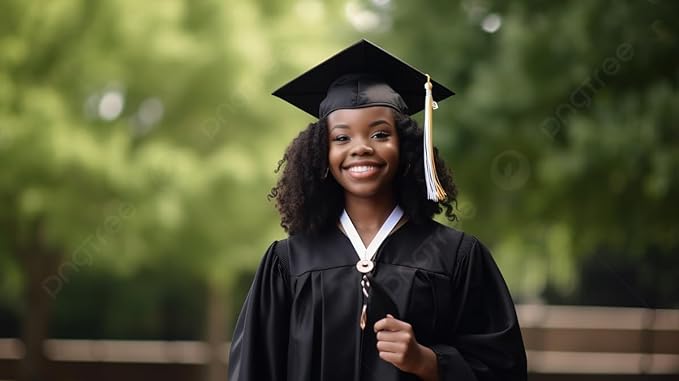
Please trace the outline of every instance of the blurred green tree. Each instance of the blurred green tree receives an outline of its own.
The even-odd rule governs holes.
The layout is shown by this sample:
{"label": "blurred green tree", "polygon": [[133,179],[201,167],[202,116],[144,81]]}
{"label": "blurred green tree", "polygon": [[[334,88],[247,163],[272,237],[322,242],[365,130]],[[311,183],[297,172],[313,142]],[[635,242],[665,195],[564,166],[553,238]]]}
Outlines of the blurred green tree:
{"label": "blurred green tree", "polygon": [[263,111],[253,112],[262,89],[262,79],[277,72],[271,64],[271,46],[253,50],[247,37],[256,38],[263,24],[253,4],[225,4],[221,1],[93,2],[75,0],[46,3],[7,1],[0,4],[3,22],[0,30],[0,146],[1,247],[3,300],[13,302],[21,317],[25,353],[20,380],[40,379],[44,365],[42,342],[47,336],[50,312],[61,291],[78,272],[99,269],[130,275],[138,268],[175,262],[188,276],[204,278],[209,295],[207,331],[209,342],[220,346],[225,338],[225,296],[239,267],[252,266],[262,249],[261,242],[272,239],[278,229],[265,197],[278,147],[275,136],[262,137],[286,125]]}
{"label": "blurred green tree", "polygon": [[[481,236],[492,246],[514,292],[525,300],[542,297],[548,289],[572,302],[588,292],[579,288],[582,266],[603,265],[598,271],[616,272],[613,257],[647,264],[644,271],[653,271],[658,285],[674,284],[674,295],[679,294],[670,266],[653,266],[652,256],[675,258],[679,243],[679,223],[672,202],[679,197],[679,118],[677,82],[679,78],[679,26],[674,20],[679,14],[679,4],[670,1],[620,2],[609,1],[548,3],[532,1],[512,2],[469,0],[423,5],[393,0],[387,7],[371,6],[376,13],[392,19],[392,32],[382,40],[405,51],[417,67],[426,67],[439,80],[452,86],[459,94],[443,104],[437,114],[436,141],[455,170],[461,193],[460,204],[463,228]],[[653,308],[651,295],[642,298],[629,292],[629,288],[647,288],[630,277],[618,277],[618,283],[606,285],[610,296],[625,289],[630,303]],[[679,306],[677,297],[655,300],[666,307]],[[657,290],[653,292],[667,294],[669,290]],[[595,301],[584,297],[579,302]]]}

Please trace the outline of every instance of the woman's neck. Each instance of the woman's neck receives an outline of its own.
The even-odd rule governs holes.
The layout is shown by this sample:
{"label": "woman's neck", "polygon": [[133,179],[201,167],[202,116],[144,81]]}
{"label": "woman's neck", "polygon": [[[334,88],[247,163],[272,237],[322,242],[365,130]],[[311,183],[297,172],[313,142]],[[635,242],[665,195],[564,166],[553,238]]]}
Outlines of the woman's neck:
{"label": "woman's neck", "polygon": [[353,197],[349,196],[345,197],[345,209],[365,246],[368,246],[396,206],[396,201],[393,195],[384,197],[368,198]]}

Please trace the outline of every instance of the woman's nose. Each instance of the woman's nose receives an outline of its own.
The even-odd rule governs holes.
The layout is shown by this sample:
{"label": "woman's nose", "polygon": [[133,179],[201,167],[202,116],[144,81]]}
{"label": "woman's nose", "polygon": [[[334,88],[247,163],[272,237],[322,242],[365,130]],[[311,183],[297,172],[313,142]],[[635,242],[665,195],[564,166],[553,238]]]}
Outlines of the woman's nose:
{"label": "woman's nose", "polygon": [[354,155],[359,156],[372,154],[374,153],[374,149],[369,145],[365,143],[361,142],[362,143],[357,143],[352,149],[351,155]]}

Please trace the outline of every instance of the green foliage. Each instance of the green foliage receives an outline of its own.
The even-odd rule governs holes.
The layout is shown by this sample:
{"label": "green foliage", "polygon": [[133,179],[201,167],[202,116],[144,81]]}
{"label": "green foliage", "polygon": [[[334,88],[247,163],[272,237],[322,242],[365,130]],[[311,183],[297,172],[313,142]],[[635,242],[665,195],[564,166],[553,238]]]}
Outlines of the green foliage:
{"label": "green foliage", "polygon": [[[72,287],[82,272],[104,270],[131,277],[142,268],[174,263],[189,278],[229,286],[237,269],[254,266],[266,244],[279,234],[271,206],[266,203],[267,185],[272,184],[274,166],[282,148],[276,138],[257,139],[281,125],[271,114],[253,112],[264,86],[257,78],[267,75],[271,65],[252,65],[260,57],[243,55],[248,46],[239,45],[235,30],[257,34],[259,20],[242,20],[220,1],[185,2],[171,1],[161,3],[60,1],[43,4],[9,1],[0,5],[4,20],[0,40],[0,201],[0,244],[2,299],[21,309],[21,283],[29,281],[17,263],[25,263],[25,255],[43,255],[30,249],[38,238],[52,254],[61,257],[61,265],[41,282],[46,291],[58,301],[63,290]],[[257,17],[251,6],[244,4],[234,6]],[[39,238],[32,228],[38,220],[41,227]]]}
{"label": "green foliage", "polygon": [[[569,3],[466,1],[425,7],[398,1],[393,29],[400,32],[388,41],[402,46],[410,57],[421,57],[422,65],[438,80],[452,84],[459,94],[451,101],[444,102],[438,114],[437,140],[455,169],[461,192],[462,205],[474,215],[463,216],[463,227],[487,240],[496,251],[497,257],[516,295],[537,296],[549,285],[567,296],[577,288],[579,263],[603,249],[644,262],[651,252],[673,258],[679,245],[679,223],[671,206],[679,194],[679,167],[677,123],[679,28],[674,20],[679,13],[678,5],[668,1],[628,2],[599,1]],[[499,14],[503,24],[495,33],[487,33],[480,27],[489,15]],[[664,299],[664,304],[679,305],[679,299]],[[612,292],[624,285],[609,285]]]}

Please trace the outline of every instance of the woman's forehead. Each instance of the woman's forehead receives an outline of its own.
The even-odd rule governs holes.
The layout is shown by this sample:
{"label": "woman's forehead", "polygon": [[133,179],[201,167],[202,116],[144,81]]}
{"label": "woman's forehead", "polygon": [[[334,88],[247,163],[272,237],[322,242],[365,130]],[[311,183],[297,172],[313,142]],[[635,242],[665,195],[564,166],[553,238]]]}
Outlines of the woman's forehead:
{"label": "woman's forehead", "polygon": [[357,124],[369,124],[375,121],[383,120],[393,125],[395,118],[393,109],[386,106],[371,106],[362,108],[342,109],[336,110],[330,113],[327,117],[328,126],[331,127],[335,125],[343,124],[349,126]]}

